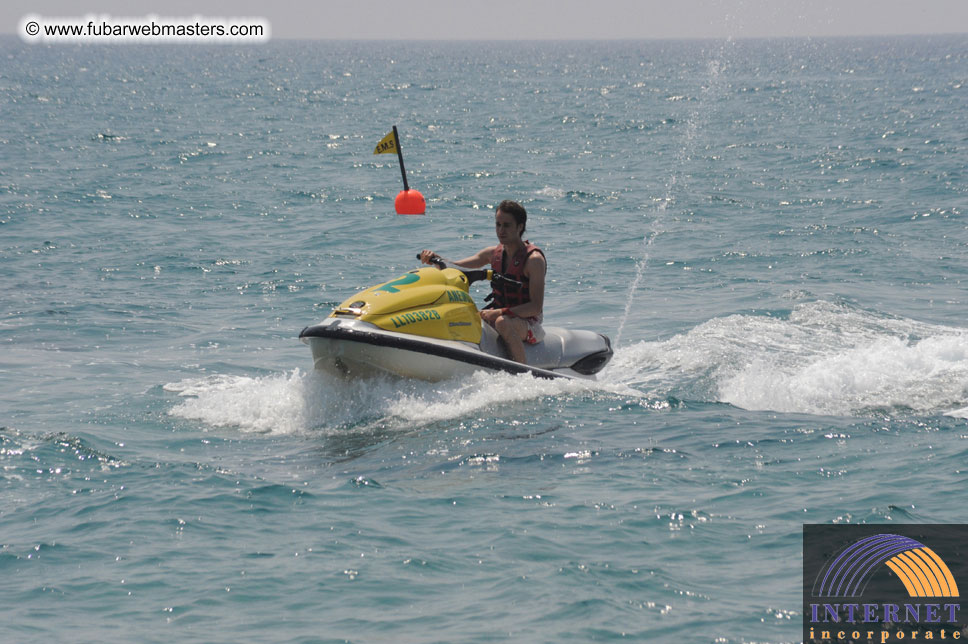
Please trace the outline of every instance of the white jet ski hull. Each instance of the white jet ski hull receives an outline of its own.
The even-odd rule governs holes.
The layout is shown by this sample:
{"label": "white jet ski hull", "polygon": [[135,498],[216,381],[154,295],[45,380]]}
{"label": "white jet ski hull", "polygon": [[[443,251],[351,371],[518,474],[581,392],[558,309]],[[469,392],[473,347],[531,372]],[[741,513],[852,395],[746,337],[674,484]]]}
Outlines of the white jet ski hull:
{"label": "white jet ski hull", "polygon": [[315,369],[346,377],[368,377],[376,375],[387,375],[431,381],[437,381],[469,375],[478,370],[514,373],[530,373],[536,377],[553,378],[563,377],[594,379],[594,374],[611,358],[612,350],[606,337],[587,331],[576,331],[547,327],[545,342],[525,347],[528,365],[509,360],[495,332],[485,325],[485,333],[481,345],[389,332],[369,323],[350,319],[328,318],[319,324],[304,329],[299,338],[311,347]]}

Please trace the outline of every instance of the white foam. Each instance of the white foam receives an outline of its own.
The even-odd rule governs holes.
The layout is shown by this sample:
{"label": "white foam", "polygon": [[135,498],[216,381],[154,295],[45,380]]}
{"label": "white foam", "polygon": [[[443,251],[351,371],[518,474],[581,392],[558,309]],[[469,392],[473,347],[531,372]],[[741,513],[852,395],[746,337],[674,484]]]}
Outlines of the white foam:
{"label": "white foam", "polygon": [[757,360],[720,384],[720,393],[723,400],[744,408],[846,415],[862,410],[885,408],[907,408],[922,412],[939,411],[964,402],[968,383],[968,336],[930,337],[913,342],[900,338],[878,338],[840,353],[835,353],[804,362]]}
{"label": "white foam", "polygon": [[968,419],[968,407],[952,410],[945,413],[946,417],[947,416],[958,418]]}
{"label": "white foam", "polygon": [[469,416],[485,410],[490,414],[506,405],[557,396],[607,394],[639,396],[638,394],[619,384],[599,383],[593,381],[562,378],[550,380],[526,375],[515,375],[500,373],[489,373],[481,371],[462,381],[450,381],[437,386],[433,392],[419,391],[399,397],[387,410],[395,416],[403,420],[429,422],[440,421]]}
{"label": "white foam", "polygon": [[542,196],[549,197],[555,199],[560,199],[565,197],[567,193],[563,189],[547,186],[535,192],[537,195]]}
{"label": "white foam", "polygon": [[876,314],[826,302],[800,303],[787,318],[752,315],[737,315],[713,319],[667,341],[637,344],[619,352],[607,371],[609,379],[623,382],[651,394],[684,392],[701,400],[730,403],[743,409],[822,414],[853,415],[888,409],[909,409],[917,412],[942,413],[968,403],[968,334],[966,330]]}
{"label": "white foam", "polygon": [[[197,420],[214,427],[234,426],[249,432],[290,433],[301,430],[311,425],[314,412],[311,406],[313,382],[297,369],[292,373],[258,377],[215,375],[187,379],[165,385],[165,390],[177,393],[187,399],[170,409],[171,415],[191,420]],[[333,412],[338,415],[341,411],[338,406],[334,406]]]}
{"label": "white foam", "polygon": [[523,375],[477,373],[466,379],[435,383],[390,379],[344,380],[318,372],[304,373],[297,369],[291,373],[255,377],[218,375],[192,378],[165,385],[164,389],[186,398],[169,410],[173,416],[198,421],[213,427],[235,427],[242,431],[281,434],[336,430],[352,427],[363,430],[378,424],[385,429],[410,428],[414,425],[460,418],[484,412],[491,416],[507,404],[539,399],[550,396],[603,393],[628,396],[636,394],[622,384],[602,385],[588,381],[565,379],[546,380]]}
{"label": "white foam", "polygon": [[390,431],[455,419],[502,414],[506,405],[559,397],[664,399],[670,396],[691,400],[728,403],[744,409],[817,414],[855,415],[894,409],[968,417],[968,331],[882,315],[826,302],[800,303],[788,316],[736,315],[712,319],[687,332],[659,342],[643,342],[620,349],[597,382],[566,379],[545,380],[523,375],[477,373],[466,379],[434,383],[392,379],[344,380],[316,372],[296,371],[257,377],[220,375],[190,378],[164,387],[184,398],[170,410],[171,415],[217,427],[234,427],[242,431],[284,434],[325,431],[367,431],[376,426]]}

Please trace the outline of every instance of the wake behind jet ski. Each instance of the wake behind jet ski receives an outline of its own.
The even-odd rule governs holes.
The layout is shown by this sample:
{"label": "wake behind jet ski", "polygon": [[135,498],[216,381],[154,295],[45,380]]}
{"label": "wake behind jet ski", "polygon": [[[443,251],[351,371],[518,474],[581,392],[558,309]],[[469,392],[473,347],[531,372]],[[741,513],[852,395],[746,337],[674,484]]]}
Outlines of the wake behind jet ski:
{"label": "wake behind jet ski", "polygon": [[507,279],[489,269],[471,270],[437,261],[434,266],[411,271],[393,280],[370,288],[347,299],[322,322],[304,329],[298,337],[311,347],[315,368],[342,376],[361,377],[384,374],[435,381],[469,374],[481,369],[514,373],[529,373],[541,377],[593,378],[611,359],[613,353],[608,337],[591,331],[546,327],[542,342],[525,345],[525,364],[512,360],[498,333],[489,324],[483,324],[478,309],[469,293],[469,285],[475,281]]}

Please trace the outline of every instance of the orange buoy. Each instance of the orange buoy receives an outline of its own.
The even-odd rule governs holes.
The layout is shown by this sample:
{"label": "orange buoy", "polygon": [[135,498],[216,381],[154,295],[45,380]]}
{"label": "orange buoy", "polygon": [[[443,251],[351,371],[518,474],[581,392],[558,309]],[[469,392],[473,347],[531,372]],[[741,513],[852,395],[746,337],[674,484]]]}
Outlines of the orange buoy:
{"label": "orange buoy", "polygon": [[426,205],[424,197],[419,191],[412,189],[405,189],[398,194],[395,200],[395,209],[397,214],[404,215],[421,215],[425,214]]}

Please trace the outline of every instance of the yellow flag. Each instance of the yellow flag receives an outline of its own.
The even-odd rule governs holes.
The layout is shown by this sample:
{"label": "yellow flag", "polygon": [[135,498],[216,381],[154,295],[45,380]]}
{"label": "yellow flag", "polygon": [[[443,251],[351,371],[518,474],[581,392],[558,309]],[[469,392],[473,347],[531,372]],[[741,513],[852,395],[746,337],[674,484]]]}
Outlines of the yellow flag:
{"label": "yellow flag", "polygon": [[374,150],[374,154],[395,153],[397,152],[397,142],[394,131],[391,131],[381,140]]}

